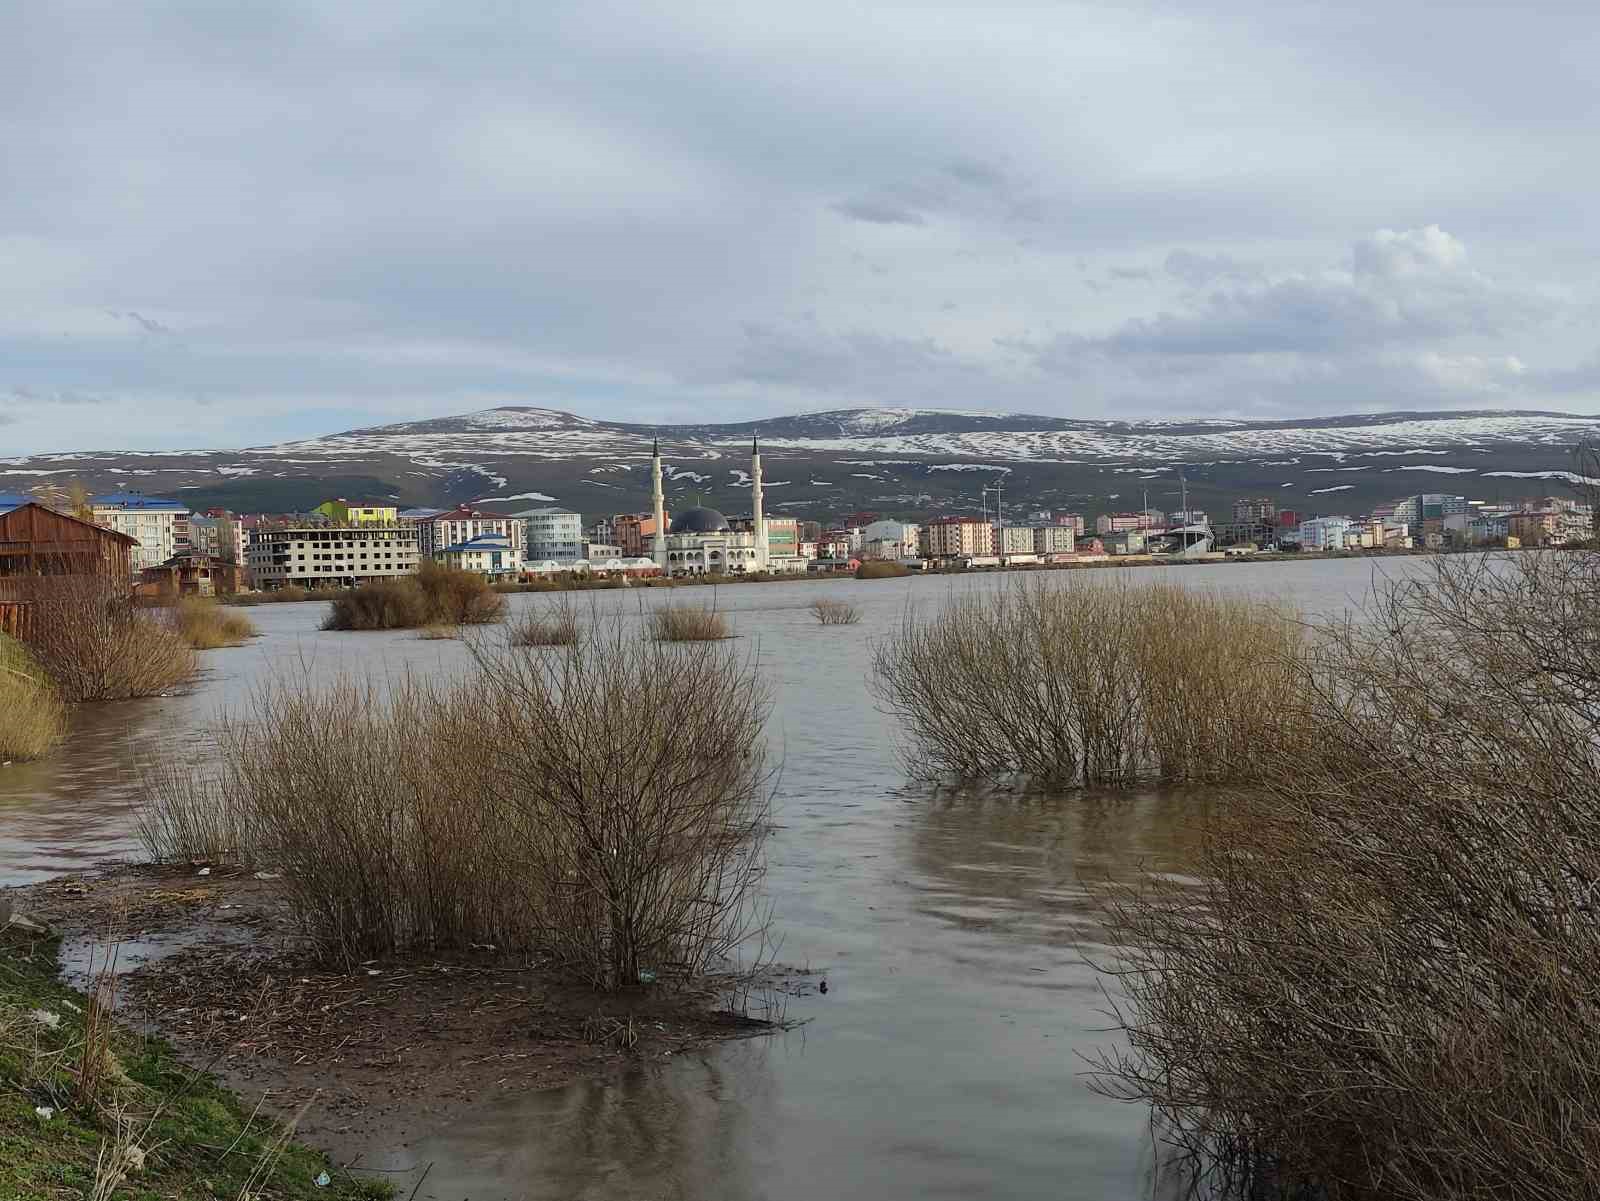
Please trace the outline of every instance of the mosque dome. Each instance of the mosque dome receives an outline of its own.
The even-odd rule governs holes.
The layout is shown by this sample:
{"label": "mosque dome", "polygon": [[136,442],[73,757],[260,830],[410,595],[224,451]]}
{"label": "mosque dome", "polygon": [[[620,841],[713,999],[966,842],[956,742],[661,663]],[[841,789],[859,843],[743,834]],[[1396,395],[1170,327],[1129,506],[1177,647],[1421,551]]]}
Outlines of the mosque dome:
{"label": "mosque dome", "polygon": [[700,507],[695,507],[682,512],[673,518],[670,527],[670,534],[707,534],[727,532],[731,529],[729,523],[724,515],[715,509]]}

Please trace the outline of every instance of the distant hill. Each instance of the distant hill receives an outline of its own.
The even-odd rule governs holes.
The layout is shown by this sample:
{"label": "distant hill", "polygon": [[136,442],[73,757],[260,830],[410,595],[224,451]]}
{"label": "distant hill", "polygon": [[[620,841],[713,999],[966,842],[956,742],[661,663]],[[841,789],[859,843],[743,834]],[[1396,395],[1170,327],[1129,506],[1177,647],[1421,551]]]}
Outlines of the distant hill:
{"label": "distant hill", "polygon": [[1048,507],[1095,513],[1152,504],[1168,510],[1176,505],[1182,469],[1192,504],[1223,517],[1237,495],[1271,494],[1285,507],[1324,513],[1359,512],[1393,496],[1446,489],[1489,500],[1561,491],[1575,441],[1600,432],[1600,418],[1526,411],[1377,413],[1278,421],[1205,420],[1116,422],[972,411],[898,408],[847,409],[742,422],[655,426],[590,419],[548,408],[508,406],[473,413],[355,430],[270,446],[233,451],[89,452],[0,459],[0,493],[79,478],[95,491],[129,487],[189,500],[194,507],[227,506],[246,511],[308,507],[331,495],[383,496],[409,505],[465,501],[516,507],[555,503],[593,515],[648,507],[650,445],[659,437],[669,472],[669,503],[680,507],[698,500],[732,513],[748,510],[748,452],[753,435],[763,443],[769,511],[827,519],[865,510],[916,518],[980,509],[980,486],[1001,479],[1008,513]]}

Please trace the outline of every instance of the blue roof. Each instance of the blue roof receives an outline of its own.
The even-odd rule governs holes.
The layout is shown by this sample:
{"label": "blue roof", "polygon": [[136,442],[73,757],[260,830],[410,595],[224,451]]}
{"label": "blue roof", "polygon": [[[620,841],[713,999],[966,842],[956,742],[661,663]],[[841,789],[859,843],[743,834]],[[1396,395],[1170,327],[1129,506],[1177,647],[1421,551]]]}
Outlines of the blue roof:
{"label": "blue roof", "polygon": [[91,504],[98,506],[138,509],[187,511],[187,506],[173,500],[149,496],[136,492],[117,492],[91,497]]}
{"label": "blue roof", "polygon": [[0,515],[8,512],[35,499],[33,497],[21,494],[0,493]]}
{"label": "blue roof", "polygon": [[487,550],[511,550],[511,541],[504,535],[488,533],[478,535],[464,543],[460,543],[444,548],[441,553]]}

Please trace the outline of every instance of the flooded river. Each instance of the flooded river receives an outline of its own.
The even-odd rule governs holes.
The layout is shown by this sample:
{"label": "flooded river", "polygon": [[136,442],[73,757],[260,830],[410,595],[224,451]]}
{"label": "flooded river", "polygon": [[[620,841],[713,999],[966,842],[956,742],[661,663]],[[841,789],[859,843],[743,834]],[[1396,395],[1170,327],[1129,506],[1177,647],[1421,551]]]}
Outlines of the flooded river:
{"label": "flooded river", "polygon": [[[403,1197],[431,1162],[418,1197],[449,1201],[542,1198],[912,1199],[927,1198],[1149,1198],[1153,1160],[1147,1112],[1097,1096],[1087,1085],[1085,1057],[1114,1044],[1092,959],[1101,945],[1089,888],[1095,881],[1187,868],[1202,796],[1154,793],[1053,796],[947,792],[908,786],[890,725],[874,706],[864,679],[868,644],[895,629],[908,602],[935,608],[952,592],[947,579],[723,587],[715,597],[775,692],[771,734],[783,759],[767,878],[782,962],[822,974],[829,992],[788,1000],[788,1017],[805,1023],[786,1035],[729,1044],[610,1078],[472,1108],[409,1146],[372,1149],[362,1164],[393,1169]],[[206,676],[192,695],[84,709],[68,746],[46,763],[0,768],[0,885],[42,879],[137,850],[129,809],[136,758],[154,747],[192,744],[211,713],[244,699],[253,683],[274,670],[326,676],[345,669],[459,671],[467,655],[458,643],[417,640],[414,634],[329,634],[318,631],[323,605],[267,605],[249,611],[265,636],[242,648],[206,653]],[[1342,611],[1370,587],[1373,560],[1128,569],[1139,581],[1170,577],[1189,585],[1281,597],[1314,614]],[[805,607],[820,594],[851,600],[864,614],[858,626],[820,627]],[[669,597],[659,591],[579,594],[630,613]],[[1375,566],[1391,576],[1416,570],[1419,560],[1385,559]],[[959,579],[955,590],[996,587],[1004,576]],[[516,596],[516,606],[549,604],[548,597]],[[709,589],[676,594],[709,602]]]}

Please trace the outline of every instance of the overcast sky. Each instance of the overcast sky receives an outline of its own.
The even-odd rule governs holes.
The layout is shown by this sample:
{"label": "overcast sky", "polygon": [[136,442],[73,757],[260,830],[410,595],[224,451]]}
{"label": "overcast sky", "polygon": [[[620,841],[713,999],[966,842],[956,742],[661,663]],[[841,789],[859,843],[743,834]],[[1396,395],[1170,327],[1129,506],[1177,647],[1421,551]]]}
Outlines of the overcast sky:
{"label": "overcast sky", "polygon": [[1600,411],[1600,17],[1593,2],[1454,5],[1400,0],[1212,0],[1208,3],[694,3],[141,3],[14,0],[0,19],[0,452],[242,445],[507,404],[547,405],[598,417],[667,422],[867,405],[976,407],[1080,416],[1299,415],[1401,408],[1531,407]]}

